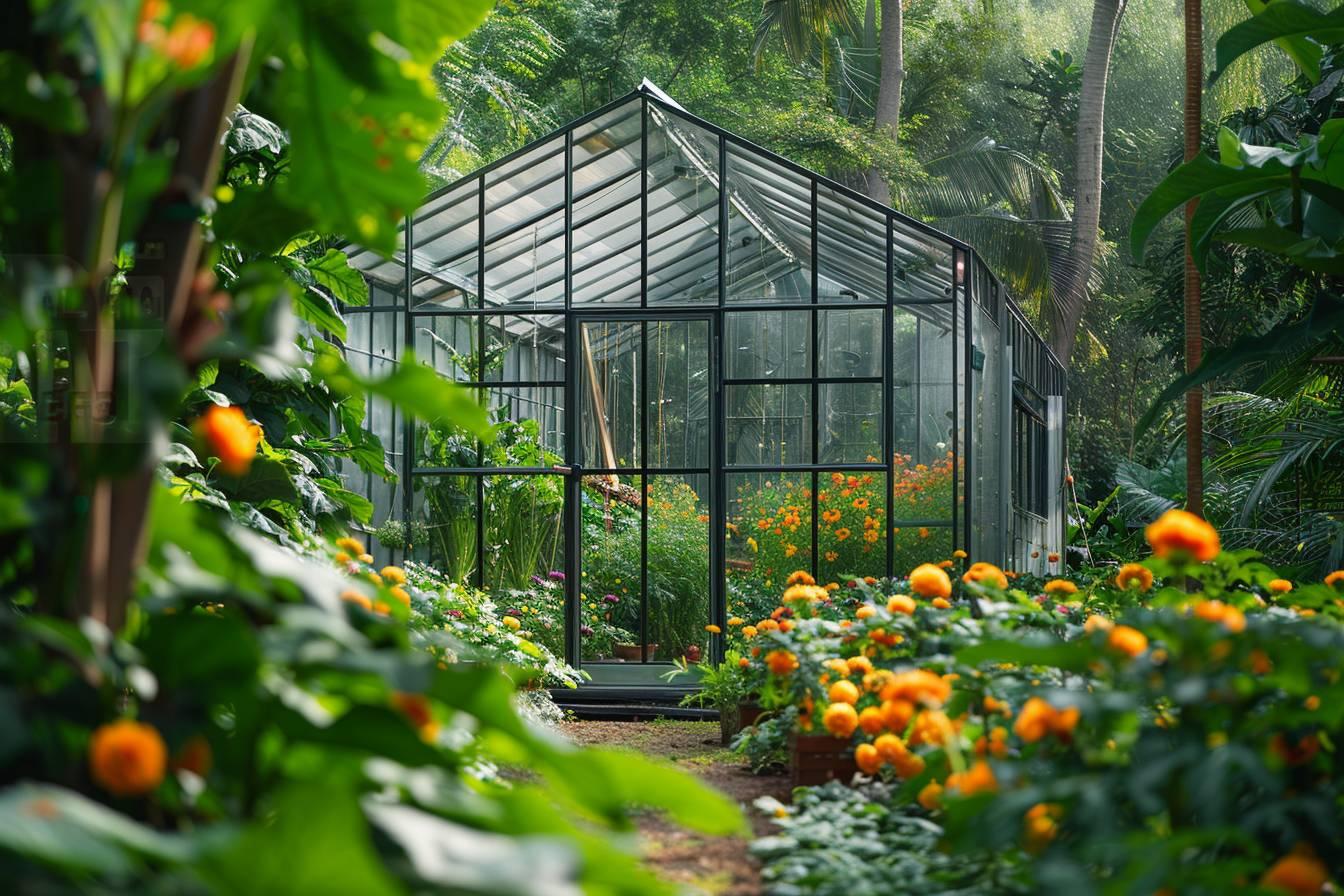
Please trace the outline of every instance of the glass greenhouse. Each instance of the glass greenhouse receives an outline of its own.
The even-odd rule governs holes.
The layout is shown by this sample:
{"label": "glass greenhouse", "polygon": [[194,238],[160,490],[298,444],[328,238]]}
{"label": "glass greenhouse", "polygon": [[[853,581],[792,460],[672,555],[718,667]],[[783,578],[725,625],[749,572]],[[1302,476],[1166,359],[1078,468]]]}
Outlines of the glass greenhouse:
{"label": "glass greenhouse", "polygon": [[559,622],[542,637],[601,684],[651,684],[671,660],[712,656],[718,645],[704,627],[733,616],[740,594],[779,590],[790,571],[809,568],[822,583],[852,576],[898,574],[963,547],[973,557],[1038,572],[1063,542],[1064,370],[973,248],[697,118],[648,85],[430,196],[404,226],[404,251],[390,258],[352,248],[351,259],[371,284],[371,304],[348,310],[347,357],[370,374],[397,363],[405,352],[477,392],[503,426],[496,441],[483,445],[444,426],[410,427],[390,408],[371,400],[368,412],[400,480],[363,480],[379,512],[403,521],[408,546],[391,559],[424,559],[457,579],[491,589],[502,604],[514,590],[554,594]]}

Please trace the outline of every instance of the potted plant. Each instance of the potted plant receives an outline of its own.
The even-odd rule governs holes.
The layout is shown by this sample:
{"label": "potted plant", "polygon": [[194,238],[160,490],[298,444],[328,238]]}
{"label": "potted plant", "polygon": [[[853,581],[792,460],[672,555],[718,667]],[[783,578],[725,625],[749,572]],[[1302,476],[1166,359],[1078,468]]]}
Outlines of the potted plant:
{"label": "potted plant", "polygon": [[[723,662],[716,665],[705,660],[693,666],[700,675],[699,689],[688,694],[680,701],[682,706],[712,707],[719,712],[721,741],[726,746],[746,724],[752,724],[760,713],[760,706],[747,703],[751,685],[740,664],[742,656],[734,651],[728,651]],[[691,668],[684,657],[675,662],[676,667],[662,677],[670,682],[680,675],[687,674]],[[750,705],[750,721],[744,721],[744,709]]]}

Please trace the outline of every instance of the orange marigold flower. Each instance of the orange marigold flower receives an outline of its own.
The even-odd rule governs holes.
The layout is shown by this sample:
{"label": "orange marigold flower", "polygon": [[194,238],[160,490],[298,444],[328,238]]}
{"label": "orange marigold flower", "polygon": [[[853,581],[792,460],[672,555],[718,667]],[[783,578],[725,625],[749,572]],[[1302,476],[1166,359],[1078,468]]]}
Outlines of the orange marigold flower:
{"label": "orange marigold flower", "polygon": [[1344,569],[1340,570],[1336,570],[1326,575],[1324,579],[1324,584],[1333,587],[1338,585],[1344,587]]}
{"label": "orange marigold flower", "polygon": [[202,778],[207,776],[212,766],[213,756],[209,742],[203,735],[194,735],[186,740],[171,761],[171,768],[176,771],[188,771]]}
{"label": "orange marigold flower", "polygon": [[792,652],[777,648],[766,655],[766,666],[773,675],[786,676],[798,669],[799,665],[797,658]]}
{"label": "orange marigold flower", "polygon": [[943,791],[943,787],[936,781],[931,781],[920,790],[917,799],[918,803],[927,810],[932,811],[940,807]]}
{"label": "orange marigold flower", "polygon": [[1055,710],[1048,702],[1038,697],[1032,697],[1024,705],[1013,725],[1014,733],[1025,742],[1032,743],[1043,739],[1049,732]]}
{"label": "orange marigold flower", "polygon": [[942,597],[947,598],[951,596],[951,582],[946,572],[935,565],[926,563],[917,567],[910,573],[909,582],[911,590],[923,597],[928,598]]}
{"label": "orange marigold flower", "polygon": [[722,631],[721,627],[715,624],[708,624],[704,626],[704,630],[712,634],[720,634]]}
{"label": "orange marigold flower", "polygon": [[260,426],[250,422],[239,406],[224,407],[212,404],[193,426],[208,446],[210,452],[219,459],[219,466],[222,471],[233,476],[242,476],[249,469],[260,442],[262,432]]}
{"label": "orange marigold flower", "polygon": [[880,707],[869,706],[859,712],[858,721],[859,726],[867,735],[874,736],[881,734],[886,727]]}
{"label": "orange marigold flower", "polygon": [[399,586],[394,586],[389,589],[389,594],[406,607],[410,607],[410,597],[407,591]]}
{"label": "orange marigold flower", "polygon": [[1322,891],[1329,878],[1327,870],[1323,863],[1303,850],[1281,858],[1265,872],[1260,882],[1263,887],[1301,896],[1318,896]]}
{"label": "orange marigold flower", "polygon": [[984,586],[994,587],[1001,590],[1007,589],[1008,585],[1007,577],[999,567],[993,564],[985,562],[977,562],[972,564],[962,576],[962,581],[968,583],[977,583]]}
{"label": "orange marigold flower", "polygon": [[860,696],[859,688],[852,682],[846,679],[842,679],[831,685],[828,691],[828,699],[833,703],[846,703],[852,705],[856,704]]}
{"label": "orange marigold flower", "polygon": [[872,673],[874,671],[872,663],[866,656],[854,656],[845,660],[848,675],[861,673],[865,675]]}
{"label": "orange marigold flower", "polygon": [[340,599],[345,602],[355,604],[366,610],[372,610],[372,602],[367,596],[353,589],[347,589],[340,594]]}
{"label": "orange marigold flower", "polygon": [[744,625],[741,630],[741,632],[744,638],[749,639],[755,637],[758,632],[757,627],[752,625]]}
{"label": "orange marigold flower", "polygon": [[1221,624],[1228,631],[1235,634],[1244,630],[1246,623],[1245,617],[1241,610],[1217,600],[1206,600],[1198,603],[1192,608],[1196,617],[1208,622]]}
{"label": "orange marigold flower", "polygon": [[922,669],[916,669],[895,674],[882,689],[881,696],[883,700],[903,700],[912,703],[935,707],[940,706],[951,696],[951,684],[939,675]]}
{"label": "orange marigold flower", "polygon": [[981,792],[993,792],[997,790],[997,781],[992,769],[985,760],[978,760],[966,772],[949,774],[945,785],[947,789],[956,791],[962,796],[968,797]]}
{"label": "orange marigold flower", "polygon": [[909,595],[901,594],[897,594],[889,597],[887,604],[887,610],[892,613],[898,613],[907,615],[911,615],[915,612],[916,606],[915,602]]}
{"label": "orange marigold flower", "polygon": [[92,734],[89,749],[89,760],[92,777],[103,789],[116,796],[125,797],[143,795],[155,789],[164,778],[167,762],[167,749],[162,737],[153,726],[128,719],[123,719],[99,727]]}
{"label": "orange marigold flower", "polygon": [[1078,588],[1072,581],[1065,579],[1054,579],[1047,582],[1044,586],[1044,592],[1051,594],[1064,595],[1075,594],[1078,592]]}
{"label": "orange marigold flower", "polygon": [[875,607],[870,604],[863,604],[856,609],[855,616],[858,619],[865,619],[873,617],[877,612]]}
{"label": "orange marigold flower", "polygon": [[915,707],[912,702],[902,699],[885,699],[881,706],[881,710],[883,721],[888,730],[895,732],[903,732],[908,727],[909,723],[915,712]]}
{"label": "orange marigold flower", "polygon": [[952,557],[956,559],[963,559],[967,557],[967,552],[961,549],[958,549],[953,551]]}
{"label": "orange marigold flower", "polygon": [[1152,586],[1154,578],[1152,572],[1145,567],[1137,563],[1126,563],[1120,569],[1115,580],[1117,586],[1123,590],[1135,590],[1141,592],[1147,592]]}
{"label": "orange marigold flower", "polygon": [[1293,589],[1293,585],[1291,581],[1279,578],[1270,581],[1267,585],[1268,590],[1273,593],[1280,594],[1289,592]]}
{"label": "orange marigold flower", "polygon": [[835,738],[850,738],[858,726],[858,715],[853,705],[845,702],[836,702],[830,704],[823,713],[823,725]]}
{"label": "orange marigold flower", "polygon": [[786,586],[801,585],[811,586],[817,583],[811,574],[803,570],[796,570],[787,577]]}
{"label": "orange marigold flower", "polygon": [[1131,657],[1137,657],[1148,649],[1148,640],[1144,633],[1131,627],[1122,625],[1113,627],[1108,638],[1108,646]]}
{"label": "orange marigold flower", "polygon": [[406,583],[407,579],[405,572],[401,567],[389,565],[381,569],[379,573],[384,580],[396,585],[402,585]]}
{"label": "orange marigold flower", "polygon": [[948,609],[953,605],[946,599],[941,597],[937,597],[930,602],[933,607],[940,609]]}
{"label": "orange marigold flower", "polygon": [[846,527],[840,527],[833,531],[838,541],[843,541],[849,538],[852,533],[850,529]]}
{"label": "orange marigold flower", "polygon": [[874,742],[874,745],[883,759],[890,764],[896,765],[909,755],[909,751],[905,743],[899,736],[889,733],[878,735]]}
{"label": "orange marigold flower", "polygon": [[1147,527],[1144,534],[1157,557],[1192,558],[1201,562],[1206,562],[1215,558],[1220,551],[1220,541],[1217,531],[1207,522],[1194,514],[1173,507]]}
{"label": "orange marigold flower", "polygon": [[1094,614],[1088,617],[1084,624],[1084,631],[1090,634],[1099,630],[1109,630],[1113,628],[1114,624],[1109,618]]}
{"label": "orange marigold flower", "polygon": [[856,747],[854,754],[856,764],[863,773],[869,775],[875,775],[882,767],[883,761],[875,746],[869,743],[864,743]]}
{"label": "orange marigold flower", "polygon": [[439,724],[434,720],[430,701],[423,695],[414,693],[394,692],[390,698],[391,705],[404,716],[420,734],[423,740],[430,741],[438,734]]}

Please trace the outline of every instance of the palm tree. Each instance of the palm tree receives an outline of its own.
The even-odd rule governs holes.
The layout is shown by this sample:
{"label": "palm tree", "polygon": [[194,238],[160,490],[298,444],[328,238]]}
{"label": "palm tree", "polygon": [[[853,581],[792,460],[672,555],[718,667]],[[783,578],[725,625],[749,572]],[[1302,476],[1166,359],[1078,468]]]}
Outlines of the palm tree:
{"label": "palm tree", "polygon": [[[1203,60],[1201,0],[1184,0],[1185,56],[1184,155],[1187,163],[1200,153],[1202,130],[1202,102]],[[1195,386],[1186,392],[1185,434],[1186,438],[1186,492],[1187,508],[1190,512],[1203,515],[1203,395],[1201,386]],[[1185,359],[1187,373],[1194,371],[1202,360],[1201,303],[1199,274],[1190,250],[1191,221],[1196,209],[1196,201],[1186,204],[1185,215],[1186,247],[1184,263],[1184,319]]]}
{"label": "palm tree", "polygon": [[1105,99],[1111,58],[1126,0],[1095,0],[1080,89],[1075,149],[1075,200],[1067,279],[1063,283],[1049,313],[1052,346],[1057,356],[1067,365],[1081,320],[1099,239],[1101,205]]}

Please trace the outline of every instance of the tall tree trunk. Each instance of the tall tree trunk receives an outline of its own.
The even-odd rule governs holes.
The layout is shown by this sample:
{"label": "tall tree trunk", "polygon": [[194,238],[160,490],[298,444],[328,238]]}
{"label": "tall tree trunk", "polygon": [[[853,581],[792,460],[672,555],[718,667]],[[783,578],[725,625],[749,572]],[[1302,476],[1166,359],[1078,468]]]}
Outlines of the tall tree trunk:
{"label": "tall tree trunk", "polygon": [[1050,306],[1050,325],[1052,346],[1060,360],[1067,366],[1081,320],[1098,241],[1101,206],[1105,100],[1111,57],[1127,0],[1095,0],[1080,94],[1075,156],[1075,200],[1069,262],[1064,283]]}
{"label": "tall tree trunk", "polygon": [[[1202,132],[1202,92],[1203,70],[1202,21],[1201,0],[1184,0],[1185,56],[1184,153],[1187,162],[1200,152]],[[1202,360],[1201,300],[1201,286],[1199,274],[1190,251],[1190,223],[1198,202],[1193,200],[1185,206],[1184,321],[1185,363],[1187,372],[1195,370]],[[1203,516],[1203,402],[1202,387],[1196,386],[1186,392],[1186,503],[1188,511]]]}
{"label": "tall tree trunk", "polygon": [[[880,75],[874,113],[876,130],[879,134],[886,133],[896,140],[899,124],[903,81],[905,76],[903,65],[903,13],[901,0],[883,0],[879,42]],[[873,166],[866,174],[867,192],[870,197],[886,205],[891,205],[891,195],[884,173],[879,166]]]}

